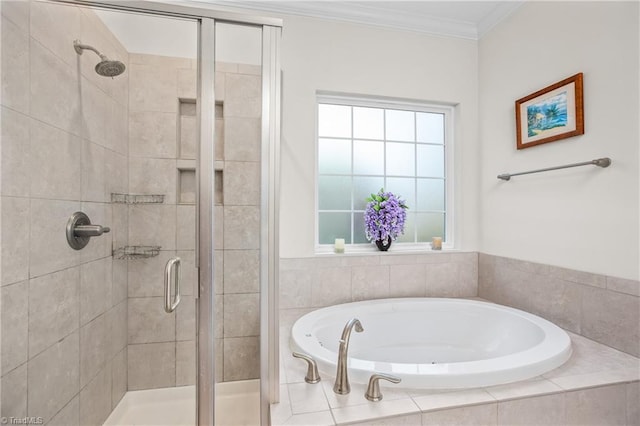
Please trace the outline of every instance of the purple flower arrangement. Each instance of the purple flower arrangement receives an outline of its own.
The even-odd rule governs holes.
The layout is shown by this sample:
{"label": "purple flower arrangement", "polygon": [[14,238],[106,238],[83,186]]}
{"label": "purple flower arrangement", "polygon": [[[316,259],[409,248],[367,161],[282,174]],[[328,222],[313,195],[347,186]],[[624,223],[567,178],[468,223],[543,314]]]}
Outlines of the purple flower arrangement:
{"label": "purple flower arrangement", "polygon": [[375,241],[379,240],[386,244],[390,244],[391,240],[395,240],[399,235],[404,233],[404,228],[406,217],[406,210],[408,207],[402,199],[390,192],[386,192],[382,189],[376,194],[371,194],[371,197],[367,198],[367,205],[364,213],[366,238],[370,241]]}

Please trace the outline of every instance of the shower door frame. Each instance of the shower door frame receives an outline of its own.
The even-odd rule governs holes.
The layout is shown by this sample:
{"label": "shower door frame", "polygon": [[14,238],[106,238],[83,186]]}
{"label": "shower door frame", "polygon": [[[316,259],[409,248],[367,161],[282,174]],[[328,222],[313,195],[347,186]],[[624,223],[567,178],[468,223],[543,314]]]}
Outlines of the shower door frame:
{"label": "shower door frame", "polygon": [[278,269],[279,265],[279,163],[280,159],[281,95],[280,45],[282,19],[263,17],[202,7],[133,0],[52,0],[56,2],[89,7],[194,20],[198,22],[198,43],[197,120],[198,148],[196,156],[196,263],[199,278],[196,295],[196,425],[213,425],[215,414],[215,357],[214,334],[215,302],[214,279],[214,207],[215,99],[214,87],[215,67],[215,24],[219,22],[257,26],[262,29],[262,80],[261,163],[260,291],[260,416],[262,425],[269,424],[269,404],[279,401]]}

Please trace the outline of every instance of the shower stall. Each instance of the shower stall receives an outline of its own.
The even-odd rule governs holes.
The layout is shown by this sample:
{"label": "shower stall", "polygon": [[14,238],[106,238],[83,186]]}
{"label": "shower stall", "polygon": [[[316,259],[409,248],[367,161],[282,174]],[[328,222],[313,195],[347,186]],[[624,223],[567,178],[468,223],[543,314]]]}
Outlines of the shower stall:
{"label": "shower stall", "polygon": [[[6,1],[0,3],[2,17],[1,218],[0,308],[1,318],[1,417],[9,419],[35,418],[45,424],[215,424],[267,423],[268,403],[277,398],[276,305],[279,102],[279,21],[191,7],[140,2]],[[254,417],[232,418],[233,413]]]}

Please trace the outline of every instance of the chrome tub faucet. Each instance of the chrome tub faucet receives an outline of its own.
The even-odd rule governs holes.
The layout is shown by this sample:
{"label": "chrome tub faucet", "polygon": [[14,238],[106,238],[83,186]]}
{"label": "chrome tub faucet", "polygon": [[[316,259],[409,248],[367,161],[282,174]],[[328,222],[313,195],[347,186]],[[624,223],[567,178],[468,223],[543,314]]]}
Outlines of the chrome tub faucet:
{"label": "chrome tub faucet", "polygon": [[356,332],[360,332],[364,331],[359,319],[353,318],[347,322],[342,333],[338,354],[336,378],[333,390],[336,394],[344,395],[350,393],[350,387],[347,368],[348,352],[350,337],[352,329],[355,327]]}

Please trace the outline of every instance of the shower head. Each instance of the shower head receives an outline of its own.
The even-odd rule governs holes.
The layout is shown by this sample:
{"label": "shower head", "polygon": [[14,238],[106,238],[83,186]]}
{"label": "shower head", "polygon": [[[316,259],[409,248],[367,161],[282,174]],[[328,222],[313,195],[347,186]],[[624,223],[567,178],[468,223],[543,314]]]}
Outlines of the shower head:
{"label": "shower head", "polygon": [[98,50],[91,46],[82,44],[79,40],[74,40],[74,49],[78,55],[82,55],[84,50],[90,50],[95,52],[102,60],[95,66],[95,70],[99,75],[109,77],[113,77],[117,76],[121,74],[125,71],[125,66],[122,62],[113,60],[109,60],[105,55],[101,54]]}
{"label": "shower head", "polygon": [[103,59],[95,66],[95,70],[99,75],[107,77],[114,77],[119,75],[123,73],[125,69],[125,66],[122,62],[114,60],[109,60],[104,56]]}

